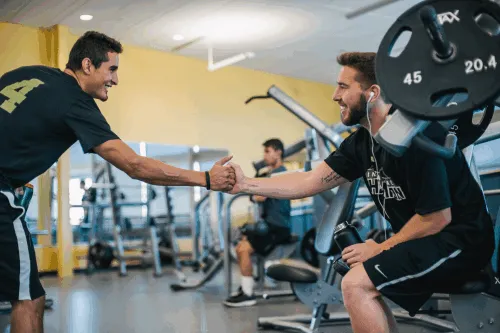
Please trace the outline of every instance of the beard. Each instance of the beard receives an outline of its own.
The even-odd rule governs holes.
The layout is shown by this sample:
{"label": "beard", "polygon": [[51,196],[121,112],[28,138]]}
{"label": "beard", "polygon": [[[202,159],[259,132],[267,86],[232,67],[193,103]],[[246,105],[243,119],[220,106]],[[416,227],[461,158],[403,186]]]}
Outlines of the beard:
{"label": "beard", "polygon": [[350,111],[347,116],[342,118],[342,123],[347,126],[351,126],[358,125],[362,119],[366,117],[367,100],[363,94],[361,94],[360,98],[357,104],[351,107],[349,107],[349,111]]}

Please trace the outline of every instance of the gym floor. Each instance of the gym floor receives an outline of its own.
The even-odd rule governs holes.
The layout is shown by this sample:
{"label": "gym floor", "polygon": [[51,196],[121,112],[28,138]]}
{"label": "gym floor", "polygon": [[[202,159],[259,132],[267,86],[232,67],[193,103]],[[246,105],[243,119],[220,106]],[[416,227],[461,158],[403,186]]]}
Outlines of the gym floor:
{"label": "gym floor", "polygon": [[[225,308],[221,303],[221,297],[224,293],[222,274],[198,291],[187,291],[176,293],[170,291],[169,284],[175,282],[175,276],[166,269],[162,278],[154,278],[150,271],[130,270],[127,277],[119,277],[116,272],[102,272],[89,276],[78,274],[68,282],[61,282],[55,277],[43,277],[43,283],[49,297],[54,299],[54,308],[45,312],[45,333],[160,333],[269,333],[278,331],[259,331],[256,326],[257,318],[261,316],[273,316],[311,313],[305,306],[291,298],[268,300],[260,300],[257,306],[246,308]],[[348,324],[321,328],[322,333],[352,333]],[[435,331],[419,326],[402,325],[400,333],[430,333]],[[0,332],[9,333],[9,315],[0,315]],[[343,308],[338,306],[339,312]]]}

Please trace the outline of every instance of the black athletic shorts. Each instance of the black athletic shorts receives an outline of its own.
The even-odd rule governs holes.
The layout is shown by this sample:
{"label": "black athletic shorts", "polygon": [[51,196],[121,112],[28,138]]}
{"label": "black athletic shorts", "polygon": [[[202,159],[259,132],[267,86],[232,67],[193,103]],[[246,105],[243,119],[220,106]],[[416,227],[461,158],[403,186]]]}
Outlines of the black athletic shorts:
{"label": "black athletic shorts", "polygon": [[441,292],[451,285],[459,285],[470,277],[486,267],[492,256],[494,248],[494,242],[490,242],[488,238],[479,246],[463,250],[454,245],[449,241],[453,235],[447,234],[438,234],[414,240],[399,244],[389,250],[385,251],[363,263],[365,269],[373,284],[380,293],[407,311],[413,316],[433,294]]}
{"label": "black athletic shorts", "polygon": [[257,254],[264,256],[268,255],[276,246],[285,242],[290,238],[291,232],[289,228],[279,227],[275,226],[271,224],[268,224],[268,232],[264,235],[250,231],[246,233],[246,237],[254,250]]}
{"label": "black athletic shorts", "polygon": [[45,291],[41,284],[39,277],[34,248],[30,232],[22,215],[24,215],[24,208],[18,206],[14,203],[15,198],[13,190],[8,187],[0,185],[0,295],[0,301],[33,300],[45,295]]}

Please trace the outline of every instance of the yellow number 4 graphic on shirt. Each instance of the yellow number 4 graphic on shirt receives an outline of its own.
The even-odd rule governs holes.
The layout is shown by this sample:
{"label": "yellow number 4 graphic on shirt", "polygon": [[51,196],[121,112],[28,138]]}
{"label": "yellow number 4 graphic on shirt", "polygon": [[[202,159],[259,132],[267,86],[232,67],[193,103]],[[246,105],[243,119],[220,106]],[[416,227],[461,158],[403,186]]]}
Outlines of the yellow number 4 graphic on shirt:
{"label": "yellow number 4 graphic on shirt", "polygon": [[8,98],[0,105],[0,109],[1,108],[10,113],[12,113],[20,103],[22,103],[26,98],[26,94],[44,82],[37,79],[31,79],[29,80],[24,80],[10,85],[6,87],[0,91],[0,94]]}

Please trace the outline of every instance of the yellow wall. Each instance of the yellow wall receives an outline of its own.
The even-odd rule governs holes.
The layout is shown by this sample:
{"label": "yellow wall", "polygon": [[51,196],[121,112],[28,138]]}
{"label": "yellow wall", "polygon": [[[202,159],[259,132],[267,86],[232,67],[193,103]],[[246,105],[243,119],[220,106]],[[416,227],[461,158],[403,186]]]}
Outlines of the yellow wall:
{"label": "yellow wall", "polygon": [[0,75],[7,71],[23,65],[37,65],[42,64],[39,49],[40,42],[39,40],[38,29],[30,28],[15,24],[0,23]]}
{"label": "yellow wall", "polygon": [[[262,150],[261,144],[265,139],[275,136],[282,138],[287,145],[303,136],[306,126],[276,103],[272,101],[255,101],[248,105],[243,104],[247,98],[256,94],[265,94],[270,85],[275,84],[325,121],[331,123],[339,121],[339,109],[330,99],[333,90],[332,86],[232,66],[211,73],[206,70],[206,61],[124,44],[124,52],[120,60],[119,85],[110,90],[110,99],[105,103],[99,103],[104,114],[117,134],[125,140],[187,145],[228,149],[247,172],[253,172],[250,162],[261,158]],[[22,65],[43,64],[64,67],[71,47],[78,37],[70,33],[68,28],[60,25],[47,30],[30,28],[15,24],[0,23],[0,74]]]}
{"label": "yellow wall", "polygon": [[[125,50],[120,60],[119,85],[111,89],[109,102],[98,103],[115,132],[125,140],[184,145],[198,145],[205,147],[228,149],[235,157],[234,161],[241,165],[247,174],[253,175],[251,162],[262,158],[262,142],[269,137],[280,137],[287,145],[303,137],[306,126],[274,101],[255,101],[247,106],[243,103],[249,96],[265,94],[271,85],[276,85],[326,122],[330,123],[339,122],[339,108],[330,98],[334,90],[333,86],[246,69],[234,66],[211,72],[206,71],[207,62],[172,54],[125,44]],[[71,47],[78,37],[70,33],[68,27],[58,26],[47,29],[38,29],[0,22],[0,75],[22,65],[38,65],[59,66],[62,70],[66,63]],[[43,261],[40,265],[52,267],[55,260],[50,253]]]}
{"label": "yellow wall", "polygon": [[[119,77],[119,85],[110,90],[108,102],[99,103],[104,114],[117,134],[127,141],[144,141],[157,143],[176,144],[228,149],[247,172],[254,174],[250,162],[262,158],[262,142],[269,137],[280,137],[288,145],[303,137],[306,126],[294,116],[273,101],[257,101],[245,106],[244,101],[252,95],[265,94],[271,85],[276,85],[328,123],[339,122],[339,110],[337,105],[331,101],[333,86],[236,67],[229,67],[213,72],[206,71],[207,62],[164,52],[124,44],[124,53],[120,56]],[[60,48],[60,57],[68,54],[71,46],[78,37],[61,28],[68,49]]]}

